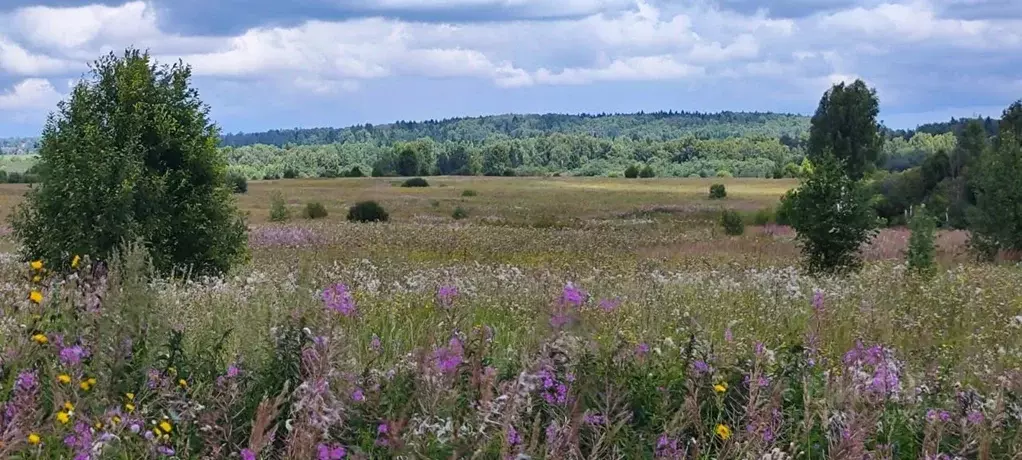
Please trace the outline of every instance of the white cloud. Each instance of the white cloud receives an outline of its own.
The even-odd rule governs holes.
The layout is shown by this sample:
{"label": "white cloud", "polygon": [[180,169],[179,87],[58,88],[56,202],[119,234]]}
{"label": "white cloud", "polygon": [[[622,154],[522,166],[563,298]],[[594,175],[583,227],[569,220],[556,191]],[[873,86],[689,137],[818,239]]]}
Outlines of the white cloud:
{"label": "white cloud", "polygon": [[939,17],[932,3],[926,0],[914,0],[906,3],[884,3],[871,8],[859,7],[830,14],[820,18],[819,24],[822,28],[842,32],[859,32],[871,37],[878,37],[903,42],[918,42],[930,40],[950,41],[952,46],[989,47],[1019,46],[1022,42],[1022,37],[1019,33],[1022,21],[1007,20],[1000,22],[985,20],[970,20]]}
{"label": "white cloud", "polygon": [[16,111],[50,108],[56,105],[62,97],[48,80],[37,78],[30,78],[17,83],[10,89],[0,93],[0,109]]}
{"label": "white cloud", "polygon": [[396,10],[429,11],[480,7],[513,9],[524,13],[530,16],[545,16],[584,15],[606,10],[613,10],[627,7],[633,4],[633,0],[373,0],[361,2],[365,8],[373,10]]}
{"label": "white cloud", "polygon": [[12,21],[15,27],[30,44],[47,48],[70,49],[82,47],[98,40],[109,42],[129,42],[161,35],[156,23],[155,12],[142,1],[135,1],[116,7],[97,5],[67,8],[59,8],[40,6],[27,7],[15,11]]}
{"label": "white cloud", "polygon": [[678,62],[670,56],[646,56],[629,58],[624,60],[616,60],[604,67],[598,68],[568,68],[556,73],[545,69],[537,71],[535,77],[536,82],[550,84],[583,84],[604,81],[633,81],[678,79],[700,75],[704,72],[703,68]]}
{"label": "white cloud", "polygon": [[34,76],[60,74],[76,67],[74,62],[39,54],[32,54],[19,45],[0,36],[0,71],[5,71],[17,75],[25,75]]}

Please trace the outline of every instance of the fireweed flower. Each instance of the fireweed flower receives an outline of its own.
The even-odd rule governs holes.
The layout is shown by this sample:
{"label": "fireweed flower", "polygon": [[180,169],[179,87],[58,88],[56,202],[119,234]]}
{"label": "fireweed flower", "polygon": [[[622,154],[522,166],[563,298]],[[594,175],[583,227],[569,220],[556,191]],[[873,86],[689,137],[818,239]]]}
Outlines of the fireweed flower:
{"label": "fireweed flower", "polygon": [[456,286],[445,285],[440,287],[437,293],[437,297],[441,306],[445,308],[450,308],[453,304],[454,298],[458,296],[459,292]]}
{"label": "fireweed flower", "polygon": [[255,460],[256,458],[255,453],[251,450],[247,448],[240,450],[240,455],[242,460]]}
{"label": "fireweed flower", "polygon": [[344,458],[346,454],[346,451],[344,447],[340,445],[333,445],[319,444],[317,447],[317,456],[318,460],[340,460]]}
{"label": "fireweed flower", "polygon": [[616,298],[614,299],[603,299],[599,301],[599,306],[603,311],[608,313],[613,311],[621,305],[622,301]]}
{"label": "fireweed flower", "polygon": [[62,348],[59,353],[59,359],[62,364],[66,366],[77,366],[81,363],[81,359],[87,356],[87,353],[85,349],[79,345]]}
{"label": "fireweed flower", "polygon": [[358,388],[357,388],[353,391],[352,396],[353,401],[361,402],[365,400],[366,399],[362,389]]}
{"label": "fireweed flower", "polygon": [[381,339],[375,334],[373,334],[370,344],[370,349],[375,352],[379,353],[378,352],[382,351],[382,346]]}
{"label": "fireweed flower", "polygon": [[456,370],[463,360],[463,347],[460,340],[456,337],[452,337],[449,342],[448,346],[439,348],[433,354],[434,365],[437,370],[442,373],[450,373]]}
{"label": "fireweed flower", "polygon": [[519,434],[515,428],[512,426],[508,427],[507,434],[507,441],[510,446],[515,446],[521,443],[521,438]]}
{"label": "fireweed flower", "polygon": [[572,305],[577,307],[581,305],[584,301],[586,294],[571,283],[569,282],[563,289],[560,301],[561,301],[562,305]]}
{"label": "fireweed flower", "polygon": [[327,288],[323,292],[322,297],[327,309],[337,312],[345,316],[352,316],[356,314],[356,307],[351,293],[346,285],[341,282]]}

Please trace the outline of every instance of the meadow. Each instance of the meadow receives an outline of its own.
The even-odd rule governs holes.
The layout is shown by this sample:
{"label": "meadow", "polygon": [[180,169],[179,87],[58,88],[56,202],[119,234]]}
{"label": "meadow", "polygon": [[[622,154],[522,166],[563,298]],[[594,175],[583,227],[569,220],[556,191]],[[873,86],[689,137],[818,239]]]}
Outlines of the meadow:
{"label": "meadow", "polygon": [[[772,209],[796,180],[432,177],[428,188],[400,188],[398,178],[308,179],[250,182],[247,193],[236,196],[250,223],[251,262],[223,279],[149,278],[144,251],[134,246],[108,268],[91,268],[87,257],[27,264],[18,259],[8,229],[0,228],[0,401],[8,401],[0,421],[0,458],[692,458],[707,459],[1022,458],[1022,272],[1016,264],[975,264],[967,252],[965,232],[938,234],[939,274],[926,281],[906,273],[903,260],[909,232],[887,228],[863,250],[867,263],[862,272],[836,277],[809,277],[798,268],[799,250],[788,227],[755,221],[755,213]],[[391,215],[387,223],[359,224],[344,220],[348,206],[363,199],[378,200]],[[726,236],[718,223],[721,208],[740,210],[750,223],[743,236]],[[5,220],[27,186],[0,184],[0,217]],[[271,194],[281,192],[294,216],[288,223],[268,222]],[[303,220],[301,209],[315,200],[330,212],[324,219]],[[709,200],[708,188],[717,181],[727,185],[727,199]],[[75,265],[67,277],[46,269]],[[452,218],[457,207],[468,217]]]}

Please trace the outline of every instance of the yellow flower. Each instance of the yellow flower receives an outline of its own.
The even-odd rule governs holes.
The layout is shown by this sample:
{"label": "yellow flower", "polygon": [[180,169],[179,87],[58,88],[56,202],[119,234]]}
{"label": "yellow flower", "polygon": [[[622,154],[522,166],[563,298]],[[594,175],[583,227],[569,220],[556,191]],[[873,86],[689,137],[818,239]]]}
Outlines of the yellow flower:
{"label": "yellow flower", "polygon": [[718,424],[715,431],[716,433],[722,440],[726,440],[730,438],[732,434],[730,428],[723,424]]}
{"label": "yellow flower", "polygon": [[36,290],[32,290],[29,296],[29,300],[37,304],[41,303],[43,299],[43,297],[42,293]]}
{"label": "yellow flower", "polygon": [[68,384],[71,382],[71,378],[69,375],[65,374],[59,374],[57,378],[60,383],[64,384]]}
{"label": "yellow flower", "polygon": [[131,401],[135,399],[135,397],[134,393],[126,393],[125,395],[128,400]]}
{"label": "yellow flower", "polygon": [[115,415],[115,416],[112,417],[111,422],[114,425],[120,424],[121,423],[121,419],[120,417]]}
{"label": "yellow flower", "polygon": [[70,421],[70,416],[68,412],[61,411],[56,415],[57,421],[58,421],[62,424],[66,424]]}
{"label": "yellow flower", "polygon": [[71,267],[76,269],[80,261],[80,257],[77,255],[75,255],[72,260],[71,263]]}
{"label": "yellow flower", "polygon": [[31,261],[30,264],[31,268],[35,270],[41,270],[43,267],[43,263],[41,260]]}
{"label": "yellow flower", "polygon": [[88,391],[90,390],[92,385],[90,384],[88,380],[87,380],[80,382],[80,388],[84,391]]}
{"label": "yellow flower", "polygon": [[153,428],[152,432],[158,437],[162,435],[162,433],[160,429],[158,428]]}
{"label": "yellow flower", "polygon": [[38,434],[32,433],[27,438],[28,443],[32,445],[37,445],[41,443],[41,438]]}
{"label": "yellow flower", "polygon": [[171,423],[165,420],[159,423],[159,429],[160,429],[164,432],[169,433],[172,431],[172,427]]}
{"label": "yellow flower", "polygon": [[36,334],[32,336],[32,340],[41,345],[48,343],[48,339],[46,335],[42,334]]}
{"label": "yellow flower", "polygon": [[129,403],[125,405],[125,408],[129,413],[134,411],[136,407],[135,406],[134,404]]}
{"label": "yellow flower", "polygon": [[178,383],[181,388],[187,388],[188,386],[188,384],[186,380],[184,379],[180,379]]}
{"label": "yellow flower", "polygon": [[39,283],[41,280],[42,279],[40,275],[35,275],[34,277],[33,275],[32,282],[35,283]]}
{"label": "yellow flower", "polygon": [[101,421],[97,421],[99,422],[96,422],[95,427],[97,430],[102,430],[104,425],[103,424]]}
{"label": "yellow flower", "polygon": [[726,392],[728,387],[726,382],[723,382],[713,386],[715,392],[718,393],[722,393]]}
{"label": "yellow flower", "polygon": [[94,386],[97,384],[97,380],[94,378],[90,378],[86,380],[88,382],[90,386]]}
{"label": "yellow flower", "polygon": [[64,409],[69,412],[74,410],[74,405],[70,402],[65,402],[63,406]]}

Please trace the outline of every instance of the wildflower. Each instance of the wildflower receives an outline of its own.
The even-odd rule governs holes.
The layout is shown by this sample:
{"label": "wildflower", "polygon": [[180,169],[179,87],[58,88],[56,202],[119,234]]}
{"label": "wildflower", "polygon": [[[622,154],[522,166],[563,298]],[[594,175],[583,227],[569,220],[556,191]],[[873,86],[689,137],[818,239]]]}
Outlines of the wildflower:
{"label": "wildflower", "polygon": [[187,381],[184,379],[179,379],[178,384],[181,388],[186,389],[187,389],[188,385]]}
{"label": "wildflower", "polygon": [[71,264],[71,268],[77,268],[79,264],[80,260],[80,256],[79,255],[75,255],[72,259]]}
{"label": "wildflower", "polygon": [[521,443],[521,438],[519,434],[513,426],[508,428],[507,437],[507,441],[509,445],[513,446],[517,445]]}
{"label": "wildflower", "polygon": [[30,262],[30,267],[34,270],[41,270],[43,267],[43,262],[40,260],[37,260]]}
{"label": "wildflower", "polygon": [[136,408],[136,406],[135,405],[131,403],[127,403],[126,405],[125,403],[125,408],[129,413],[134,411]]}
{"label": "wildflower", "polygon": [[173,456],[175,453],[174,449],[170,448],[171,447],[161,445],[157,448],[157,452],[165,456]]}
{"label": "wildflower", "polygon": [[440,348],[435,351],[433,356],[434,360],[435,368],[442,373],[450,373],[456,370],[458,366],[462,363],[463,357],[463,348],[460,340],[456,337],[452,337],[447,347]]}
{"label": "wildflower", "polygon": [[66,424],[68,423],[70,419],[70,415],[69,413],[64,411],[60,411],[56,416],[57,421],[61,423],[62,424]]}
{"label": "wildflower", "polygon": [[725,341],[729,343],[733,342],[733,335],[731,327],[730,326],[726,328],[724,335]]}
{"label": "wildflower", "polygon": [[325,444],[319,444],[317,447],[317,456],[318,460],[339,460],[344,458],[346,454],[346,451],[343,446],[337,445],[329,446]]}
{"label": "wildflower", "polygon": [[117,425],[121,423],[122,419],[118,416],[116,415],[111,418],[111,422],[113,425]]}
{"label": "wildflower", "polygon": [[345,284],[338,283],[325,289],[322,295],[322,297],[327,309],[335,311],[345,316],[353,316],[356,312],[356,307],[351,293]]}
{"label": "wildflower", "polygon": [[36,334],[32,336],[32,340],[39,344],[39,345],[43,345],[47,343],[49,341],[46,335],[42,334]]}
{"label": "wildflower", "polygon": [[641,343],[636,346],[636,353],[640,356],[642,356],[648,353],[650,348],[648,344],[644,343]]}
{"label": "wildflower", "polygon": [[978,425],[984,422],[984,416],[982,412],[977,411],[973,411],[967,415],[966,419],[969,423],[973,425]]}
{"label": "wildflower", "polygon": [[713,386],[713,388],[716,393],[721,394],[726,392],[728,388],[727,384],[726,382],[722,382]]}
{"label": "wildflower", "polygon": [[125,396],[127,400],[132,401],[135,399],[135,395],[136,394],[128,392],[130,393],[126,393]]}
{"label": "wildflower", "polygon": [[70,413],[70,412],[74,410],[74,405],[70,402],[65,402],[63,406],[64,409]]}
{"label": "wildflower", "polygon": [[34,275],[32,278],[32,282],[35,283],[40,283],[42,279],[43,278],[39,275]]}
{"label": "wildflower", "polygon": [[37,290],[32,290],[29,296],[29,300],[34,303],[38,304],[42,302],[43,298],[43,297],[42,293]]}
{"label": "wildflower", "polygon": [[563,289],[561,299],[561,303],[565,305],[572,305],[579,306],[584,302],[585,293],[569,282]]}
{"label": "wildflower", "polygon": [[69,375],[65,374],[59,374],[57,378],[60,383],[63,384],[68,384],[71,382],[71,378]]}
{"label": "wildflower", "polygon": [[87,353],[79,344],[71,347],[65,347],[60,350],[59,357],[61,363],[67,366],[76,366],[80,364],[81,360]]}
{"label": "wildflower", "polygon": [[697,360],[692,363],[693,371],[698,375],[707,374],[711,372],[710,366],[706,362],[702,360]]}
{"label": "wildflower", "polygon": [[456,286],[442,286],[438,289],[437,296],[441,305],[446,308],[450,308],[453,303],[454,298],[458,296],[458,290]]}
{"label": "wildflower", "polygon": [[731,430],[729,427],[723,424],[718,424],[714,432],[723,440],[727,440],[732,436]]}
{"label": "wildflower", "polygon": [[162,420],[158,425],[158,426],[163,432],[167,433],[171,433],[172,431],[172,426],[170,422],[166,420]]}
{"label": "wildflower", "polygon": [[41,438],[38,434],[34,433],[30,433],[27,438],[27,442],[31,445],[37,445],[41,443]]}
{"label": "wildflower", "polygon": [[228,366],[226,376],[229,378],[233,378],[237,377],[240,373],[240,368],[234,364],[232,364]]}
{"label": "wildflower", "polygon": [[247,448],[241,450],[240,455],[242,459],[243,460],[254,460],[257,458],[256,457],[255,453],[251,450]]}
{"label": "wildflower", "polygon": [[382,346],[381,339],[375,334],[373,334],[370,344],[370,349],[375,352],[379,352],[382,351]]}
{"label": "wildflower", "polygon": [[80,383],[79,387],[84,391],[89,391],[92,387],[92,382],[91,384],[89,380],[85,380]]}
{"label": "wildflower", "polygon": [[605,312],[610,312],[614,311],[618,307],[619,307],[622,302],[620,299],[602,299],[599,303],[599,307]]}
{"label": "wildflower", "polygon": [[362,390],[358,388],[356,388],[352,394],[352,399],[355,401],[360,402],[365,400],[365,396]]}

